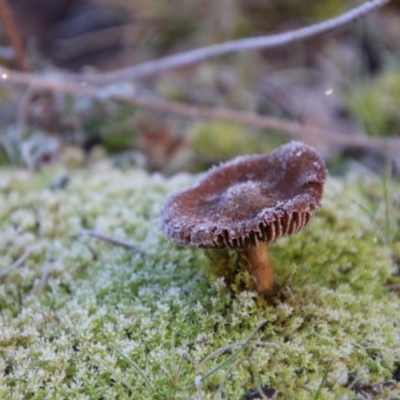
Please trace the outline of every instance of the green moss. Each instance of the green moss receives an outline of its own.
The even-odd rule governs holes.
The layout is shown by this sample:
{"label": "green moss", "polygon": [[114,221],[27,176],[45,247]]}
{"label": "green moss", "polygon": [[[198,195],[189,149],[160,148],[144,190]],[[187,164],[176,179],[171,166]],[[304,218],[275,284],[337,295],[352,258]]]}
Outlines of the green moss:
{"label": "green moss", "polygon": [[[258,302],[254,291],[241,290],[236,281],[226,283],[219,273],[211,279],[207,271],[208,260],[204,251],[180,247],[166,241],[157,228],[160,206],[167,193],[193,181],[193,176],[181,175],[167,180],[156,174],[150,176],[140,170],[120,171],[104,163],[90,169],[70,172],[70,184],[63,190],[49,190],[50,184],[58,172],[46,172],[33,176],[24,171],[3,170],[0,175],[0,269],[8,268],[29,246],[31,253],[24,265],[0,278],[0,399],[90,398],[131,399],[242,399],[250,389],[264,385],[276,388],[279,398],[310,399],[317,395],[321,399],[356,398],[351,388],[357,383],[380,386],[379,398],[399,397],[400,387],[377,385],[389,381],[400,359],[400,299],[384,287],[395,280],[390,248],[381,242],[370,216],[362,206],[369,201],[356,186],[337,180],[329,180],[321,209],[305,232],[270,246],[278,281],[283,285],[280,298],[273,307]],[[134,243],[143,253],[125,250],[80,234],[83,229],[93,229]]]}
{"label": "green moss", "polygon": [[211,162],[217,160],[227,160],[234,157],[239,154],[247,154],[257,152],[257,138],[253,135],[247,133],[243,126],[223,121],[214,121],[209,123],[200,123],[194,126],[190,133],[190,139],[193,150],[201,159]]}
{"label": "green moss", "polygon": [[390,71],[369,83],[363,82],[358,86],[352,88],[351,93],[347,100],[350,112],[362,123],[369,134],[376,136],[390,135],[397,136],[400,128],[400,117],[398,111],[400,107],[400,73],[397,71]]}
{"label": "green moss", "polygon": [[105,106],[100,103],[94,103],[92,112],[87,118],[84,125],[84,129],[92,134],[99,135],[99,139],[106,150],[111,153],[116,152],[123,151],[129,148],[138,141],[138,133],[132,121],[132,117],[135,113],[136,109],[132,105],[122,104],[114,105],[110,107],[110,105]]}
{"label": "green moss", "polygon": [[284,21],[295,20],[297,25],[301,22],[306,21],[310,21],[323,20],[334,17],[341,14],[346,8],[346,3],[342,0],[333,0],[322,2],[316,0],[312,0],[305,3],[300,0],[282,0],[277,3],[265,2],[244,2],[241,6],[241,18],[243,19],[238,27],[240,33],[244,33],[244,36],[254,35],[254,32],[270,32],[274,30]]}
{"label": "green moss", "polygon": [[282,143],[282,136],[274,135],[274,132],[269,132],[267,137],[259,132],[246,130],[242,125],[224,121],[213,121],[206,123],[199,123],[194,125],[189,134],[191,147],[199,160],[208,163],[214,163],[223,160],[228,160],[239,155],[256,153],[257,152],[268,152]]}
{"label": "green moss", "polygon": [[324,20],[329,18],[333,18],[333,16],[340,15],[346,7],[346,3],[342,0],[334,0],[336,1],[323,2],[325,3],[317,2],[312,5],[309,15],[314,18]]}

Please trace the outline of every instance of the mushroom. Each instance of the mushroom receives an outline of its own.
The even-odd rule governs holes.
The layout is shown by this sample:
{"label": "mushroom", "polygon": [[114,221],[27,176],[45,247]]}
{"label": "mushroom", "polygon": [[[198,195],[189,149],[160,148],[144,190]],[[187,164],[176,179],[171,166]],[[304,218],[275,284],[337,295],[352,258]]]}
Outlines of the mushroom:
{"label": "mushroom", "polygon": [[162,208],[160,222],[161,229],[168,239],[180,244],[212,249],[237,249],[248,261],[250,271],[256,282],[259,295],[264,297],[272,294],[274,287],[274,273],[267,246],[268,242],[273,242],[283,235],[294,235],[309,223],[315,211],[319,208],[327,173],[324,162],[313,148],[298,141],[293,141],[268,154],[241,156],[213,168],[194,186],[171,195],[165,202]]}

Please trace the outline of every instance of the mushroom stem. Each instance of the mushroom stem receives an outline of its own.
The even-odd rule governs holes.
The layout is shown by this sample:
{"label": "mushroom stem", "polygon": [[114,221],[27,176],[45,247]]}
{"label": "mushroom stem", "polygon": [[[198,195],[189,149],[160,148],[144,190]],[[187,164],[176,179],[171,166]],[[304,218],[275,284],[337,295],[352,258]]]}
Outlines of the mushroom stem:
{"label": "mushroom stem", "polygon": [[245,251],[245,254],[249,262],[249,269],[257,284],[257,289],[260,296],[264,296],[272,293],[274,285],[274,274],[271,260],[269,254],[268,248],[266,243],[259,243],[258,246],[252,246]]}

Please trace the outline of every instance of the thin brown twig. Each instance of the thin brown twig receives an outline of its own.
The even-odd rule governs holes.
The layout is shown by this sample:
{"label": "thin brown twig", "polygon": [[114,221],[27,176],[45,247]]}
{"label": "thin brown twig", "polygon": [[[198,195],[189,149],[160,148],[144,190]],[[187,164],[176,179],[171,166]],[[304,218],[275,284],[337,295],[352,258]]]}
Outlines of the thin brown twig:
{"label": "thin brown twig", "polygon": [[50,274],[52,268],[52,264],[50,260],[50,253],[48,249],[47,250],[46,255],[42,270],[42,274],[40,279],[37,285],[35,290],[37,294],[41,293],[47,281]]}
{"label": "thin brown twig", "polygon": [[142,254],[144,253],[136,246],[128,242],[110,236],[105,234],[90,230],[83,230],[82,233],[84,235],[107,242],[116,246]]}
{"label": "thin brown twig", "polygon": [[[389,2],[391,0],[373,0],[351,10],[335,18],[311,26],[288,32],[282,34],[237,40],[201,48],[156,60],[108,73],[91,76],[62,75],[64,82],[40,78],[27,74],[19,74],[0,68],[1,76],[15,82],[36,85],[40,87],[80,95],[92,97],[104,97],[104,91],[100,92],[97,88],[86,86],[89,81],[102,85],[112,82],[147,76],[194,63],[216,56],[232,52],[238,52],[253,49],[268,48],[280,46],[296,41],[305,39],[345,25],[381,6]],[[295,122],[290,122],[246,112],[240,112],[224,109],[214,109],[194,106],[182,103],[168,101],[159,99],[122,95],[115,93],[106,97],[143,107],[151,108],[156,110],[171,112],[188,117],[226,120],[242,124],[281,131],[295,138],[301,138],[305,135],[323,136],[327,140],[333,143],[344,145],[351,145],[361,147],[374,147],[384,148],[393,153],[400,150],[399,140],[391,139],[370,138],[365,135],[339,135],[334,132],[307,127]],[[67,82],[73,77],[75,84]]]}
{"label": "thin brown twig", "polygon": [[370,137],[366,134],[348,135],[328,130],[310,127],[297,122],[288,121],[273,117],[260,115],[251,112],[237,111],[221,108],[214,108],[199,106],[157,98],[138,96],[134,94],[124,94],[117,90],[118,88],[111,86],[100,89],[89,85],[83,81],[79,84],[70,82],[62,75],[56,75],[52,78],[28,73],[16,72],[0,66],[0,81],[23,85],[60,92],[68,93],[77,96],[96,98],[103,100],[111,99],[140,107],[152,109],[158,111],[174,113],[188,118],[201,119],[218,119],[254,127],[278,131],[286,134],[292,138],[300,140],[305,137],[317,137],[322,138],[328,143],[338,145],[362,148],[371,148],[384,150],[390,155],[400,154],[400,138],[393,137],[389,138]]}
{"label": "thin brown twig", "polygon": [[165,111],[196,119],[216,119],[223,120],[254,127],[268,129],[283,132],[296,139],[301,139],[305,136],[312,137],[322,137],[331,143],[359,147],[369,147],[386,149],[390,152],[395,151],[400,152],[400,138],[380,138],[370,137],[366,135],[346,135],[331,131],[310,127],[297,122],[286,121],[278,118],[260,115],[250,112],[236,111],[223,108],[211,108],[192,105],[184,103],[153,98],[111,96],[116,100],[128,102],[138,106],[150,108],[160,111]]}
{"label": "thin brown twig", "polygon": [[8,4],[7,0],[0,0],[0,16],[3,22],[6,33],[15,52],[17,61],[19,66],[21,70],[26,71],[30,70],[26,57],[24,45],[18,29],[15,22],[12,12]]}
{"label": "thin brown twig", "polygon": [[100,50],[113,45],[122,43],[124,36],[129,29],[132,29],[133,24],[120,25],[106,28],[99,30],[87,32],[71,38],[60,40],[57,43],[57,57],[60,59],[66,58],[62,56],[65,55],[69,58],[78,57],[93,51]]}
{"label": "thin brown twig", "polygon": [[[380,7],[391,1],[389,0],[374,0],[367,2],[344,13],[339,16],[310,26],[279,34],[234,40],[203,47],[174,55],[169,56],[156,60],[146,62],[111,72],[87,76],[85,78],[88,82],[101,85],[152,76],[166,71],[194,64],[213,57],[224,55],[231,53],[253,50],[266,49],[282,46],[298,41],[304,40],[317,35],[322,34],[346,25]],[[78,80],[82,79],[79,75]]]}
{"label": "thin brown twig", "polygon": [[20,258],[19,258],[7,268],[4,269],[0,271],[0,277],[2,277],[6,275],[16,269],[23,265],[31,254],[32,250],[29,246],[25,251]]}
{"label": "thin brown twig", "polygon": [[0,85],[8,83],[19,84],[26,86],[33,86],[42,89],[46,89],[58,92],[68,93],[77,96],[81,96],[94,97],[98,96],[99,91],[94,87],[90,88],[83,79],[79,82],[71,82],[69,74],[59,73],[54,73],[51,77],[27,72],[20,72],[11,70],[0,65]]}

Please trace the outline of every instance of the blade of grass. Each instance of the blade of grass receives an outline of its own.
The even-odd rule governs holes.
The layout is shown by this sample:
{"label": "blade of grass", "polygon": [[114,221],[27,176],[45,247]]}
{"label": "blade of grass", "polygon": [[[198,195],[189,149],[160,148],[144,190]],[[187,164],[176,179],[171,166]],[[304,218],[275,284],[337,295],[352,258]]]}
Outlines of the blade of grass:
{"label": "blade of grass", "polygon": [[[201,368],[202,366],[213,358],[224,353],[225,352],[239,346],[243,346],[246,342],[247,341],[241,341],[243,342],[238,342],[218,349],[208,356],[202,361],[200,363],[197,368]],[[280,347],[277,343],[269,342],[264,342],[258,341],[253,343],[253,345],[264,346],[270,346],[279,349]]]}
{"label": "blade of grass", "polygon": [[138,364],[128,357],[118,348],[113,344],[108,345],[117,352],[132,368],[136,370],[136,372],[140,375],[151,390],[154,394],[155,390],[152,384],[146,375],[141,369]]}
{"label": "blade of grass", "polygon": [[[255,329],[254,330],[243,343],[241,347],[234,352],[228,357],[220,363],[213,368],[207,373],[202,377],[199,377],[201,381],[204,381],[209,378],[215,373],[222,368],[227,365],[235,359],[245,348],[260,329],[265,325],[267,321],[265,320],[261,320],[257,325]],[[188,390],[195,390],[196,388],[195,386],[191,386]]]}
{"label": "blade of grass", "polygon": [[360,209],[362,211],[369,217],[372,224],[377,230],[377,234],[379,234],[380,238],[384,244],[388,244],[386,235],[379,223],[378,223],[374,214],[368,208],[368,207],[353,198],[348,196],[344,196],[334,185],[332,185],[333,189],[337,192],[338,195],[343,197],[344,198],[357,205]]}
{"label": "blade of grass", "polygon": [[172,332],[171,339],[171,365],[174,377],[175,375],[176,377],[176,370],[175,353],[175,332]]}
{"label": "blade of grass", "polygon": [[326,382],[329,371],[331,366],[333,362],[333,360],[331,360],[325,371],[320,384],[313,398],[313,400],[318,400],[322,389]]}
{"label": "blade of grass", "polygon": [[99,358],[95,358],[96,362],[98,362],[103,368],[105,370],[111,374],[113,376],[120,381],[121,384],[125,386],[130,390],[132,394],[129,398],[132,398],[135,392],[135,389],[124,379],[118,374],[116,374],[116,372],[112,370]]}
{"label": "blade of grass", "polygon": [[386,242],[390,244],[391,243],[391,239],[390,218],[390,207],[389,196],[389,192],[387,184],[387,180],[384,176],[383,179],[383,189],[384,193],[385,209],[385,230]]}

